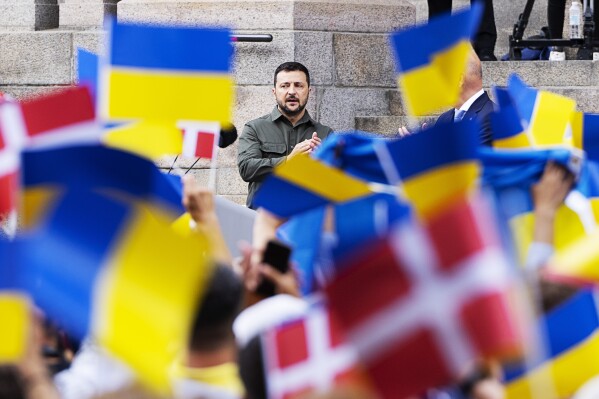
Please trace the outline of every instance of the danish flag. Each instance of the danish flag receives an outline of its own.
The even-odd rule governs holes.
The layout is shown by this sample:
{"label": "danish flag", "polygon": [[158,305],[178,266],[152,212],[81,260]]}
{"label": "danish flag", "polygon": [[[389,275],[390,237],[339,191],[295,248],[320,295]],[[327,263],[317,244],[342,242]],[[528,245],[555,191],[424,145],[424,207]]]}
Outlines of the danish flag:
{"label": "danish flag", "polygon": [[465,200],[418,226],[415,222],[398,224],[386,239],[373,243],[360,253],[347,259],[336,278],[325,288],[329,305],[345,328],[349,341],[354,344],[374,384],[383,398],[403,398],[421,393],[428,388],[450,383],[476,359],[499,356],[515,355],[519,349],[520,340],[507,303],[506,292],[510,285],[508,266],[491,223],[490,213],[482,203]]}
{"label": "danish flag", "polygon": [[273,399],[285,398],[289,399],[301,396],[311,392],[324,392],[335,386],[340,385],[365,386],[366,378],[357,361],[357,354],[353,348],[345,342],[345,338],[339,324],[324,305],[318,304],[311,308],[304,318],[277,327],[266,332],[262,337],[263,354],[267,376],[268,398]]}
{"label": "danish flag", "polygon": [[220,132],[220,124],[217,122],[203,122],[181,121],[177,124],[183,130],[183,144],[182,155],[189,157],[197,157],[211,159],[215,156]]}
{"label": "danish flag", "polygon": [[83,87],[72,87],[43,96],[21,102],[2,99],[0,103],[0,216],[14,209],[16,201],[20,151],[24,148],[58,145],[73,142],[81,143],[90,141],[99,142],[101,130],[95,120],[94,107],[88,89]]}

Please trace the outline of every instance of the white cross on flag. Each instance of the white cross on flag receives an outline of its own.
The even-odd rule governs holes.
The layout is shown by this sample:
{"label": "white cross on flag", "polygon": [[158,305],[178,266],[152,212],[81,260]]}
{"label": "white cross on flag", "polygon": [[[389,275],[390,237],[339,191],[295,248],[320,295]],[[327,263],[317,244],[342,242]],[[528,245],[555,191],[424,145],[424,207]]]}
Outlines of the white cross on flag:
{"label": "white cross on flag", "polygon": [[216,153],[219,139],[220,125],[218,122],[207,122],[181,121],[177,124],[183,131],[183,144],[182,155],[189,157],[196,157],[208,159],[213,159]]}
{"label": "white cross on flag", "polygon": [[16,133],[10,122],[14,116],[20,113],[18,104],[12,101],[0,97],[0,221],[16,208],[16,201],[18,181],[19,161],[20,152],[24,138],[22,132]]}
{"label": "white cross on flag", "polygon": [[383,398],[399,399],[420,394],[428,388],[450,383],[476,359],[517,354],[519,347],[519,336],[507,303],[506,292],[510,285],[508,267],[487,209],[479,202],[469,202],[465,199],[443,213],[435,216],[420,227],[413,222],[399,224],[385,240],[370,244],[361,252],[350,256],[341,264],[338,276],[325,288],[329,306],[344,327],[349,341],[354,344],[372,381]]}
{"label": "white cross on flag", "polygon": [[266,332],[262,337],[263,354],[267,379],[268,397],[272,399],[292,399],[311,392],[325,392],[335,386],[340,385],[365,386],[365,378],[362,370],[357,364],[357,354],[353,348],[346,343],[340,326],[324,305],[320,304],[310,309],[307,315],[303,318],[277,327]]}

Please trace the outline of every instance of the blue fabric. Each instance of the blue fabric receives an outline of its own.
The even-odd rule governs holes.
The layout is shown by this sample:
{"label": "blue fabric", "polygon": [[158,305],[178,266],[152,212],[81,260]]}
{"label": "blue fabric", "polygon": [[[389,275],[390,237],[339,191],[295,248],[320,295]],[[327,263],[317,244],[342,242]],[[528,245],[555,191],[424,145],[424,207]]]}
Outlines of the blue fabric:
{"label": "blue fabric", "polygon": [[331,134],[315,152],[315,157],[332,166],[339,168],[348,174],[367,181],[385,184],[389,184],[387,177],[384,173],[374,147],[376,143],[390,140],[369,133],[357,131],[349,131]]}
{"label": "blue fabric", "polygon": [[584,114],[583,121],[583,126],[582,149],[586,152],[588,159],[599,162],[599,115],[593,114]]}
{"label": "blue fabric", "polygon": [[115,67],[124,67],[156,70],[157,71],[172,71],[177,70],[186,71],[228,73],[230,69],[233,51],[229,30],[191,27],[169,27],[144,24],[121,23],[111,20],[111,40],[109,64]]}
{"label": "blue fabric", "polygon": [[176,190],[171,182],[158,169],[151,161],[137,156],[131,153],[96,145],[75,146],[44,150],[32,150],[24,152],[22,158],[22,173],[23,185],[25,189],[38,186],[55,186],[81,190],[100,189],[112,189],[124,194],[131,195],[137,199],[148,200],[170,209],[178,214],[182,214],[184,210],[181,200],[181,193]]}
{"label": "blue fabric", "polygon": [[396,69],[398,73],[405,73],[411,70],[429,65],[433,57],[450,49],[463,40],[470,40],[476,34],[484,5],[480,2],[474,2],[470,9],[460,11],[453,14],[449,13],[433,18],[426,24],[408,28],[391,35],[391,41],[397,57]]}
{"label": "blue fabric", "polygon": [[495,96],[498,106],[498,110],[490,115],[492,134],[494,140],[504,139],[518,135],[524,131],[518,112],[507,90],[498,88],[495,88]]}
{"label": "blue fabric", "polygon": [[527,86],[515,73],[509,76],[507,84],[507,89],[518,111],[521,120],[527,121],[528,124],[532,118],[532,117],[538,92],[537,90]]}
{"label": "blue fabric", "polygon": [[78,85],[88,86],[94,104],[96,105],[98,80],[98,62],[99,60],[97,55],[80,48],[77,48],[77,52],[78,66],[77,71]]}

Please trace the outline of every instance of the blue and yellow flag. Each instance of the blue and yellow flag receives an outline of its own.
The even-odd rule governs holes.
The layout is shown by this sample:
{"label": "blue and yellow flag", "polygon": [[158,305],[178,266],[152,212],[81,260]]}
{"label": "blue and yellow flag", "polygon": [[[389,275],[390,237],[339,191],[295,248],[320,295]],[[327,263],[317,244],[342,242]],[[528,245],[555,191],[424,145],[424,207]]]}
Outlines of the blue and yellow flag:
{"label": "blue and yellow flag", "polygon": [[173,213],[173,219],[185,212],[181,202],[181,192],[175,188],[169,179],[150,160],[142,158],[130,153],[97,145],[58,148],[54,149],[25,151],[22,157],[22,173],[23,193],[21,213],[23,226],[29,228],[39,224],[40,220],[49,212],[58,196],[66,190],[100,190],[104,193],[142,202]]}
{"label": "blue and yellow flag", "polygon": [[210,120],[230,123],[234,90],[231,69],[233,50],[229,30],[191,27],[155,26],[136,24],[123,24],[112,21],[109,36],[108,58],[105,65],[100,69],[100,115],[111,120],[145,119],[182,120]]}
{"label": "blue and yellow flag", "polygon": [[470,9],[451,14],[443,15],[432,19],[426,24],[408,28],[392,34],[391,39],[396,57],[396,71],[398,75],[398,86],[401,91],[408,114],[414,116],[420,116],[429,115],[455,105],[459,99],[461,82],[465,71],[469,54],[472,50],[470,42],[477,31],[483,8],[482,4],[475,2]]}
{"label": "blue and yellow flag", "polygon": [[115,127],[111,129],[107,130],[102,140],[104,144],[110,147],[130,152],[149,159],[156,160],[163,156],[181,154],[183,146],[183,132],[172,122],[145,120],[142,121]]}
{"label": "blue and yellow flag", "polygon": [[480,171],[477,150],[479,141],[478,137],[479,125],[475,120],[457,123],[438,125],[397,141],[383,142],[379,143],[379,157],[392,183],[401,183],[406,196],[419,216],[426,218],[444,210],[446,206],[452,205],[452,200],[468,195],[476,186]]}
{"label": "blue and yellow flag", "polygon": [[280,217],[287,217],[330,203],[342,203],[372,194],[367,182],[353,177],[336,168],[327,165],[306,155],[298,155],[291,160],[276,167],[271,175],[267,178],[254,199],[254,204],[267,210]]}
{"label": "blue and yellow flag", "polygon": [[578,113],[575,118],[578,123],[574,122],[572,130],[572,145],[577,148],[584,150],[588,159],[599,163],[599,115],[595,114],[586,114]]}
{"label": "blue and yellow flag", "polygon": [[15,257],[16,244],[6,241],[0,240],[0,320],[2,320],[2,328],[0,328],[0,364],[7,363],[14,363],[20,360],[27,350],[28,340],[30,332],[30,311],[31,309],[28,297],[21,289],[17,275],[18,267]]}
{"label": "blue and yellow flag", "polygon": [[[506,369],[505,377],[506,399],[523,399],[532,398],[555,399],[571,397],[586,381],[599,374],[599,321],[596,294],[592,291],[583,291],[546,315],[541,322],[540,331],[546,331],[548,345],[546,358],[531,368],[526,369],[522,367]],[[532,386],[542,391],[531,391]]]}
{"label": "blue and yellow flag", "polygon": [[158,391],[165,392],[169,389],[168,370],[186,347],[191,324],[211,270],[207,261],[208,244],[204,236],[196,235],[184,238],[172,231],[167,216],[83,190],[71,190],[62,199],[43,230],[36,236],[24,239],[29,249],[25,248],[20,255],[24,278],[35,301],[48,315],[76,337],[81,338],[89,334],[113,354],[124,361],[136,371],[141,381]]}
{"label": "blue and yellow flag", "polygon": [[532,140],[534,146],[549,146],[562,145],[568,143],[567,133],[572,127],[572,120],[576,115],[576,102],[570,98],[553,93],[532,88],[527,86],[516,74],[512,74],[508,79],[508,84],[507,89],[511,96],[518,110],[522,122],[529,136]]}
{"label": "blue and yellow flag", "polygon": [[533,142],[522,125],[517,109],[508,91],[500,88],[494,88],[495,98],[498,109],[490,115],[493,139],[492,147],[502,149],[519,149],[530,148],[533,146]]}
{"label": "blue and yellow flag", "polygon": [[597,245],[599,238],[599,231],[589,235],[581,237],[566,247],[557,251],[553,257],[548,262],[546,271],[551,275],[554,275],[564,279],[582,282],[586,283],[591,282],[596,284],[599,283],[599,246]]}
{"label": "blue and yellow flag", "polygon": [[77,79],[78,85],[88,87],[94,104],[97,104],[98,71],[99,57],[95,54],[80,48],[77,48]]}

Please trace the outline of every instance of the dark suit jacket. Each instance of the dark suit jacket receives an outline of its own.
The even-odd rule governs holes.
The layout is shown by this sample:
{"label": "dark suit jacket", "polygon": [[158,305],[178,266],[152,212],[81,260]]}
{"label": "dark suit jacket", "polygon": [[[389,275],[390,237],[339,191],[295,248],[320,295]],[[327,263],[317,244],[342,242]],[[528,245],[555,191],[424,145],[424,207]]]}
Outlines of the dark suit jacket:
{"label": "dark suit jacket", "polygon": [[[477,98],[467,111],[463,119],[470,120],[477,118],[481,126],[480,135],[481,143],[488,146],[492,146],[492,133],[490,115],[494,110],[494,104],[489,97],[486,92],[484,94]],[[454,109],[452,109],[440,115],[435,124],[435,125],[443,123],[453,123],[454,113]]]}

